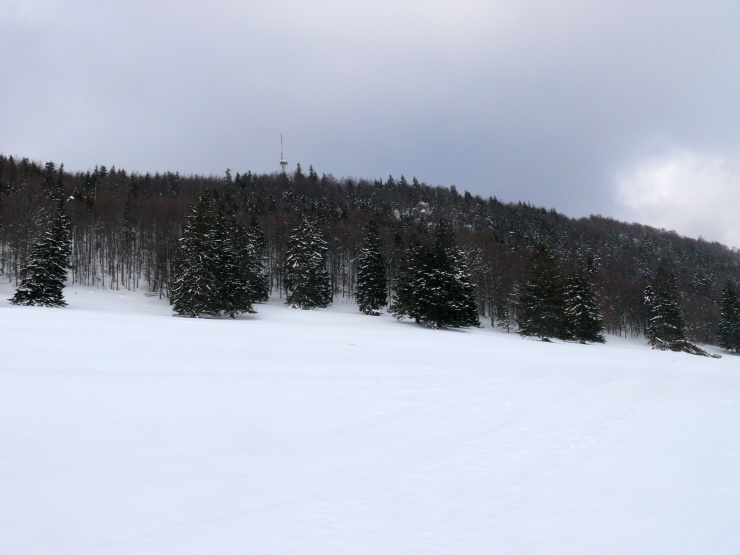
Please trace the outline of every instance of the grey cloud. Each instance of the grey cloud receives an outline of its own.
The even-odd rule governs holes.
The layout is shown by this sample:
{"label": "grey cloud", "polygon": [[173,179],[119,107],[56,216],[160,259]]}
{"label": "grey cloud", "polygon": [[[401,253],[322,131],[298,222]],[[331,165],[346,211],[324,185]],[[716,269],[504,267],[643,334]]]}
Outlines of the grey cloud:
{"label": "grey cloud", "polygon": [[655,1],[467,2],[430,1],[351,3],[337,1],[211,2],[84,2],[80,0],[10,0],[0,12],[0,62],[5,80],[0,92],[0,151],[63,162],[71,169],[86,169],[102,162],[141,171],[175,169],[185,172],[220,173],[228,166],[235,170],[276,171],[280,132],[285,133],[289,161],[313,165],[320,171],[371,178],[402,174],[512,201],[523,200],[561,210],[570,215],[620,215],[617,178],[654,156],[680,148],[733,160],[740,144],[739,47],[736,30],[740,7],[736,2]]}

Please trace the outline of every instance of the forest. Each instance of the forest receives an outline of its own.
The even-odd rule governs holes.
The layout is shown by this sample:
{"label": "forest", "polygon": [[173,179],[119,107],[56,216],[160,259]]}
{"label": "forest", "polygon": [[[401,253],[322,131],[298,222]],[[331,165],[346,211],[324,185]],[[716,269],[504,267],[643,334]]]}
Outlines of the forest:
{"label": "forest", "polygon": [[458,191],[456,187],[433,186],[402,176],[379,179],[337,178],[298,166],[290,173],[255,174],[226,171],[220,176],[182,175],[174,172],[143,174],[100,165],[86,172],[67,172],[62,164],[37,162],[0,154],[0,278],[17,285],[33,249],[50,226],[60,200],[64,201],[72,238],[69,281],[98,288],[137,290],[142,288],[170,299],[174,286],[177,254],[189,213],[204,194],[245,228],[258,228],[263,238],[263,265],[267,288],[273,295],[285,299],[290,278],[285,272],[291,233],[306,217],[316,224],[326,242],[325,270],[328,274],[330,299],[356,301],[359,260],[368,225],[376,227],[380,249],[387,264],[387,298],[391,298],[397,285],[401,260],[411,245],[432,243],[442,221],[450,227],[470,274],[479,316],[497,326],[516,329],[516,298],[531,255],[542,244],[553,254],[563,274],[582,272],[592,281],[607,334],[644,335],[649,317],[644,292],[661,268],[675,277],[675,287],[689,340],[716,345],[720,331],[720,304],[723,288],[740,280],[740,253],[719,243],[683,237],[673,232],[595,215],[576,219],[526,203],[507,203]]}

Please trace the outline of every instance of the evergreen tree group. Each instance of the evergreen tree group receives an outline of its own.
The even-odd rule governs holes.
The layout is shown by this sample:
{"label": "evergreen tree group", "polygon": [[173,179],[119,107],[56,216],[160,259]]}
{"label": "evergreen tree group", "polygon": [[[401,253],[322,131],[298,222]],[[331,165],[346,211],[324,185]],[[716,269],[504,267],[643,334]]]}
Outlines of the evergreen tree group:
{"label": "evergreen tree group", "polygon": [[329,306],[332,301],[331,285],[328,272],[326,268],[328,247],[327,243],[315,222],[305,216],[294,229],[287,242],[287,251],[284,268],[285,274],[285,286],[287,297],[286,301],[291,307],[303,309],[323,308]]}
{"label": "evergreen tree group", "polygon": [[71,250],[70,226],[67,217],[64,213],[63,203],[60,201],[57,214],[50,227],[45,233],[42,240],[34,246],[31,252],[29,262],[21,271],[21,281],[14,295],[10,300],[13,305],[33,305],[51,307],[63,307],[67,304],[63,296],[63,290],[67,275]]}
{"label": "evergreen tree group", "polygon": [[[693,239],[634,223],[629,224],[598,216],[578,220],[525,202],[510,203],[448,187],[434,187],[415,178],[386,176],[382,179],[337,178],[305,163],[294,172],[257,173],[226,170],[225,175],[182,175],[176,172],[143,173],[99,165],[92,171],[69,172],[60,163],[43,163],[0,154],[0,274],[17,285],[34,273],[31,255],[53,218],[44,219],[50,201],[66,199],[69,222],[74,230],[69,280],[80,285],[130,290],[144,287],[161,295],[181,297],[184,314],[233,314],[240,309],[240,286],[229,279],[221,292],[224,303],[184,301],[185,296],[197,297],[206,287],[176,287],[174,281],[185,273],[180,242],[190,210],[208,189],[227,222],[233,216],[250,231],[249,221],[255,218],[264,225],[263,254],[254,260],[262,269],[253,273],[250,289],[256,299],[266,299],[269,287],[285,288],[286,228],[304,213],[319,221],[328,241],[327,264],[333,294],[354,295],[364,311],[383,311],[369,298],[364,265],[358,258],[368,220],[377,222],[387,265],[386,300],[393,298],[400,274],[400,263],[417,237],[427,249],[437,220],[445,217],[454,223],[475,285],[477,309],[494,324],[513,328],[517,319],[531,329],[524,306],[519,316],[516,308],[526,280],[524,270],[533,246],[540,242],[550,246],[562,265],[567,320],[575,320],[565,268],[587,267],[603,313],[604,334],[641,335],[648,322],[642,292],[660,264],[675,273],[687,338],[709,344],[727,343],[729,320],[720,325],[720,295],[725,282],[740,283],[740,253],[717,243]],[[214,286],[218,276],[236,272],[237,263],[227,264],[222,254],[203,266],[225,266],[207,281]],[[228,252],[233,233],[223,232],[212,240]],[[35,295],[28,292],[18,294],[17,302],[31,302]],[[579,334],[573,322],[567,322],[569,333]],[[195,277],[198,265],[187,270]],[[599,335],[583,333],[592,341]]]}
{"label": "evergreen tree group", "polygon": [[740,353],[740,292],[733,282],[728,281],[723,288],[720,304],[721,320],[719,326],[719,345],[728,350],[735,353]]}
{"label": "evergreen tree group", "polygon": [[646,286],[644,298],[648,313],[648,317],[645,334],[649,344],[655,349],[685,352],[705,356],[710,356],[707,352],[693,344],[686,338],[684,321],[680,310],[675,277],[660,265],[651,285]]}
{"label": "evergreen tree group", "polygon": [[357,285],[356,298],[360,311],[369,315],[380,315],[379,309],[387,304],[387,290],[388,284],[386,263],[381,248],[381,243],[377,226],[374,221],[370,221],[363,247],[358,256]]}
{"label": "evergreen tree group", "polygon": [[410,317],[420,324],[436,328],[457,327],[476,327],[480,325],[471,277],[463,254],[457,247],[453,230],[447,222],[441,221],[431,245],[414,244],[406,251],[406,259],[400,270],[390,311],[397,318]]}
{"label": "evergreen tree group", "polygon": [[595,292],[587,271],[579,269],[564,279],[559,262],[544,244],[537,244],[526,266],[524,280],[520,283],[515,311],[520,335],[538,337],[544,340],[555,338],[566,340],[576,340],[582,343],[591,342],[604,342],[602,317],[598,305]]}
{"label": "evergreen tree group", "polygon": [[254,313],[253,303],[265,300],[266,281],[263,271],[264,267],[256,240],[259,236],[255,231],[247,232],[224,207],[217,208],[214,199],[206,193],[197,202],[189,215],[179,244],[174,267],[174,280],[171,289],[170,301],[176,314],[189,317],[216,317],[227,315],[233,318],[239,313]]}

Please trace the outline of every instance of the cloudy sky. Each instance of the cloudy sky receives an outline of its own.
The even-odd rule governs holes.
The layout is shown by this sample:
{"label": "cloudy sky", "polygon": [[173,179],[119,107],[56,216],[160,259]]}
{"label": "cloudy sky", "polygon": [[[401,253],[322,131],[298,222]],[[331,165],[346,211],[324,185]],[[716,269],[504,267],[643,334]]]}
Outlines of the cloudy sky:
{"label": "cloudy sky", "polygon": [[740,2],[736,0],[374,0],[362,3],[340,0],[161,0],[1,0],[0,13],[0,152],[64,164],[70,170],[85,170],[101,164],[139,171],[221,174],[224,170],[270,172],[278,170],[281,131],[284,135],[286,159],[333,175],[375,178],[400,175],[508,201],[523,200],[577,217],[597,214],[643,223],[740,247]]}

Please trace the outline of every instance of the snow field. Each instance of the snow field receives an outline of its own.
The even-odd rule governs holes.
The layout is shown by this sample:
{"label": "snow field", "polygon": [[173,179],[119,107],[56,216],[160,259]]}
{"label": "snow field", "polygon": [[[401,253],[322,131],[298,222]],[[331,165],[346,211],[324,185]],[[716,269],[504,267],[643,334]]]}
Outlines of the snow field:
{"label": "snow field", "polygon": [[314,311],[291,310],[276,300],[235,321],[173,318],[167,301],[142,294],[67,287],[67,309],[0,306],[0,552],[6,554],[386,553],[627,554],[737,554],[740,548],[740,357],[725,356],[720,360],[650,350],[643,341],[607,337],[607,345],[540,343],[493,329],[434,331],[388,317],[364,317],[352,303]]}

